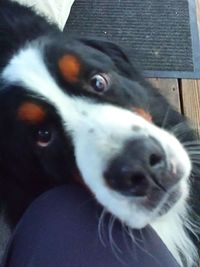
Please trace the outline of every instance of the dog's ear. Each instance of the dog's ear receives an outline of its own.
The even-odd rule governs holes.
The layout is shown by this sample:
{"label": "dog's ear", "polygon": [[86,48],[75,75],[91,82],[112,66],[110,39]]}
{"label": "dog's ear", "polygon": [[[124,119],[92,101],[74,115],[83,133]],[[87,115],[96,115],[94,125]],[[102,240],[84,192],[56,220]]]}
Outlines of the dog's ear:
{"label": "dog's ear", "polygon": [[87,45],[96,49],[104,53],[110,57],[113,61],[120,72],[124,75],[129,78],[134,78],[135,75],[137,71],[134,68],[126,52],[119,46],[118,45],[107,40],[98,39],[82,38],[81,41],[82,42]]}

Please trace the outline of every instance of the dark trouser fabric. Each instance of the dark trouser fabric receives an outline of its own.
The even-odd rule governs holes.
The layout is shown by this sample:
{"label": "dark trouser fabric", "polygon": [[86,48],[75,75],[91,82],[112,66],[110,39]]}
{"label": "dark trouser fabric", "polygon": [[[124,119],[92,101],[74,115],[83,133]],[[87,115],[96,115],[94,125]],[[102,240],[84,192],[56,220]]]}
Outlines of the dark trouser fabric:
{"label": "dark trouser fabric", "polygon": [[165,246],[149,226],[141,231],[131,231],[134,238],[130,238],[127,228],[122,227],[120,223],[114,220],[110,215],[105,215],[103,220],[98,224],[101,212],[93,198],[88,192],[77,186],[70,185],[58,187],[45,193],[35,200],[26,212],[18,225],[10,243],[2,267],[121,267],[125,266],[130,267],[178,267],[178,265]]}

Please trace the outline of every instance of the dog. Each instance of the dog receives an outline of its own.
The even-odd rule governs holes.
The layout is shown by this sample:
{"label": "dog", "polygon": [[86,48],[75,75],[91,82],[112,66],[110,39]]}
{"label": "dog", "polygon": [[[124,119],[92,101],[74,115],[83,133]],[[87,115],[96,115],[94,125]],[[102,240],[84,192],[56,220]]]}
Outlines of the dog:
{"label": "dog", "polygon": [[71,38],[64,35],[57,27],[30,9],[17,3],[1,0],[0,5],[0,171],[0,197],[1,213],[10,229],[14,227],[28,206],[38,195],[55,186],[73,182],[86,187],[103,207],[128,227],[139,229],[151,224],[181,266],[193,266],[197,261],[197,246],[193,243],[195,228],[192,218],[198,211],[198,173],[197,164],[199,142],[194,132],[185,118],[171,107],[165,98],[143,78],[120,47],[108,41],[85,38]]}

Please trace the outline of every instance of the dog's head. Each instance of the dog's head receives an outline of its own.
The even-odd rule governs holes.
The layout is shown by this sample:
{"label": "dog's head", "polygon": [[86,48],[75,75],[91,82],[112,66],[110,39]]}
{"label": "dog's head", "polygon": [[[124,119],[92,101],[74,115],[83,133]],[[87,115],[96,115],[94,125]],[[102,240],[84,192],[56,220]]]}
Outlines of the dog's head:
{"label": "dog's head", "polygon": [[47,185],[56,184],[61,178],[63,182],[73,175],[74,168],[78,169],[85,184],[103,206],[122,221],[135,228],[142,228],[156,217],[166,212],[174,205],[185,200],[188,194],[188,179],[191,169],[191,163],[185,150],[177,138],[161,127],[169,128],[183,120],[180,115],[171,108],[163,97],[141,78],[120,48],[109,42],[90,40],[65,40],[53,37],[39,40],[28,44],[14,55],[2,72],[2,85],[0,99],[1,119],[0,117],[1,131],[0,149],[3,172],[8,179],[26,191],[42,190]]}

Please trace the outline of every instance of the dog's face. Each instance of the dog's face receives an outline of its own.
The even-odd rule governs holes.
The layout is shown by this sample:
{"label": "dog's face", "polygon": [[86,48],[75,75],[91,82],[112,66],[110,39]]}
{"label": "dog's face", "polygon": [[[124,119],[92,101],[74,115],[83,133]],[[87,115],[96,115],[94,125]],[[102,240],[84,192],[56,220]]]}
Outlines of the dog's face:
{"label": "dog's face", "polygon": [[[72,175],[73,169],[77,167],[84,182],[99,202],[108,210],[122,221],[135,228],[142,228],[155,218],[165,213],[175,205],[185,200],[188,194],[188,179],[191,169],[189,157],[180,142],[171,134],[157,125],[160,118],[164,119],[168,106],[164,100],[141,80],[122,51],[114,45],[104,42],[88,40],[84,41],[70,41],[63,45],[63,40],[42,39],[38,42],[29,44],[12,57],[9,63],[2,72],[3,86],[0,97],[2,118],[1,123],[5,138],[0,143],[3,151],[1,157],[10,160],[10,168],[14,167],[13,174],[18,179],[16,183],[30,184],[28,174],[31,178],[32,187],[47,183],[36,178],[49,177],[55,180]],[[156,104],[158,108],[162,114],[155,114]],[[160,99],[163,103],[157,102]]]}

